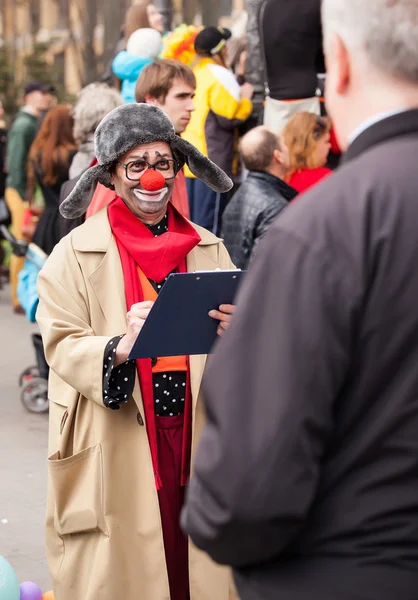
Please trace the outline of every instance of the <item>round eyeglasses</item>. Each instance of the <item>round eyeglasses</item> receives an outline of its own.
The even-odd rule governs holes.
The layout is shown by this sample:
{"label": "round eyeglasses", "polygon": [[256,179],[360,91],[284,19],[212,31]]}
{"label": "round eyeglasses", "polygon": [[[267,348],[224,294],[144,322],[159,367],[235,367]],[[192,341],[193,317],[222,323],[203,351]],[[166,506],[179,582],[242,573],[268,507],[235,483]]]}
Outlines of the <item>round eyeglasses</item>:
{"label": "round eyeglasses", "polygon": [[125,174],[127,179],[133,181],[139,181],[142,176],[148,169],[152,169],[162,174],[166,180],[172,179],[178,174],[178,164],[174,159],[162,158],[153,164],[148,163],[145,159],[137,159],[126,164],[118,163],[117,164],[125,169]]}

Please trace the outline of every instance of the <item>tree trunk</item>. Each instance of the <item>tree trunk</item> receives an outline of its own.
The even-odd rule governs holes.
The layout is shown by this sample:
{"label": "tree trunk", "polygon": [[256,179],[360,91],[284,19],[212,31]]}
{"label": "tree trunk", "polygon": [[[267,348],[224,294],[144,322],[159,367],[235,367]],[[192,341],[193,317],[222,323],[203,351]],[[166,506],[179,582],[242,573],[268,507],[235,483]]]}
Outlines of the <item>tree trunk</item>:
{"label": "tree trunk", "polygon": [[199,4],[198,0],[182,0],[182,17],[183,17],[182,21],[187,24],[193,24],[196,16],[199,11]]}
{"label": "tree trunk", "polygon": [[84,22],[84,38],[83,59],[84,67],[83,86],[98,80],[98,62],[95,50],[95,32],[98,20],[98,0],[86,0],[85,5],[85,12],[83,16]]}
{"label": "tree trunk", "polygon": [[187,24],[193,24],[196,16],[199,10],[198,0],[182,0],[182,21]]}
{"label": "tree trunk", "polygon": [[[68,5],[68,27],[69,45],[73,52],[72,56],[75,64],[78,79],[82,85],[85,71],[84,62],[84,55],[83,50],[79,42],[77,41],[72,20],[71,14],[69,10],[69,2]],[[77,15],[75,21],[78,23],[84,23],[84,11],[85,13],[84,5],[80,7],[80,0],[75,0],[74,5],[77,11]],[[62,0],[65,1],[69,0]]]}
{"label": "tree trunk", "polygon": [[[64,31],[69,30],[70,26],[69,19],[70,21],[69,12],[69,0],[58,0],[58,18],[57,29],[64,30]],[[31,0],[31,2],[39,2],[39,0]]]}
{"label": "tree trunk", "polygon": [[40,28],[40,11],[41,9],[40,4],[40,0],[29,0],[30,27],[30,30],[32,39],[32,43],[34,43],[37,34]]}
{"label": "tree trunk", "polygon": [[11,57],[12,55],[12,64],[14,70],[17,66],[17,55],[18,57],[17,50],[18,37],[17,20],[17,8],[16,3],[12,0],[10,8],[11,8],[11,21],[12,25],[11,29],[12,33],[11,48],[12,52]]}
{"label": "tree trunk", "polygon": [[109,0],[104,0],[103,5],[104,40],[103,63],[105,67],[108,65],[114,56],[117,43],[120,38],[122,22],[124,17],[123,7],[120,3]]}
{"label": "tree trunk", "polygon": [[0,0],[1,26],[2,24],[1,32],[1,36],[4,42],[4,44],[7,44],[8,34],[8,5],[7,0]]}
{"label": "tree trunk", "polygon": [[217,26],[220,17],[219,4],[216,0],[201,0],[201,6],[202,22],[204,26]]}

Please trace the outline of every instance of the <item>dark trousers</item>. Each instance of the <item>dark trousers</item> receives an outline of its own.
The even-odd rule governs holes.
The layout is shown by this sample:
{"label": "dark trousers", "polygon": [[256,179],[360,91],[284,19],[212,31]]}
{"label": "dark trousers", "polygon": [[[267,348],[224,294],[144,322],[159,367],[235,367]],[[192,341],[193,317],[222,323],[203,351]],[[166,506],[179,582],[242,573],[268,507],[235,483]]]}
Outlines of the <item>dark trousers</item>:
{"label": "dark trousers", "polygon": [[201,181],[193,178],[186,178],[186,184],[188,196],[191,221],[207,229],[216,235],[220,235],[221,225],[221,218],[230,197],[230,193],[218,193],[214,191]]}
{"label": "dark trousers", "polygon": [[160,475],[162,482],[162,487],[158,492],[168,575],[171,600],[190,600],[189,585],[188,560],[188,540],[180,527],[180,516],[184,501],[185,488],[181,486],[182,453],[184,414],[173,417],[156,417],[156,425]]}

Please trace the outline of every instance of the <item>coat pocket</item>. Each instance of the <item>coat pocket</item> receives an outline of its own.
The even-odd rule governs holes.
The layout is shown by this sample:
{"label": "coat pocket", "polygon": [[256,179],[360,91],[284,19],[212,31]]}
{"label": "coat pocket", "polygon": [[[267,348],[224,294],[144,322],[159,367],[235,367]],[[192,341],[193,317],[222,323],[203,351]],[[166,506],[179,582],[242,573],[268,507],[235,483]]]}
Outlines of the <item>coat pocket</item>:
{"label": "coat pocket", "polygon": [[102,449],[100,443],[79,452],[68,458],[60,459],[58,453],[51,456],[48,460],[49,473],[55,502],[55,527],[58,534],[62,536],[74,534],[93,532],[109,535],[104,516],[103,503],[103,476]]}

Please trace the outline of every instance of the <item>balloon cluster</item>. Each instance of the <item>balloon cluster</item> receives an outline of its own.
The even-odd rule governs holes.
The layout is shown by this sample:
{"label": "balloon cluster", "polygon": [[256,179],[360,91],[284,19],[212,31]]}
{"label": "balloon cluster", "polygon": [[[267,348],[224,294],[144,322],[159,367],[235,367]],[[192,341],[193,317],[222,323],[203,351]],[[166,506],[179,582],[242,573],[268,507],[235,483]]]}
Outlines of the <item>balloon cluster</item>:
{"label": "balloon cluster", "polygon": [[16,574],[12,567],[4,557],[0,555],[0,600],[54,600],[54,595],[52,591],[46,592],[44,595],[36,583],[28,581],[23,582],[20,585]]}
{"label": "balloon cluster", "polygon": [[197,35],[204,27],[189,26],[182,24],[166,35],[163,39],[163,49],[160,56],[164,59],[173,59],[184,63],[191,66],[196,56],[196,53],[194,47],[194,42]]}

